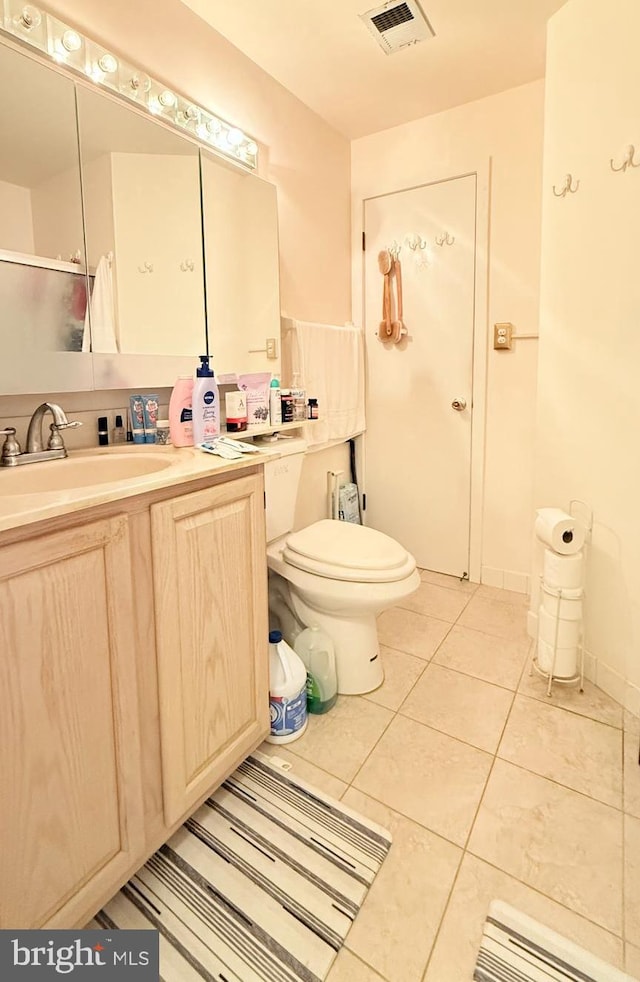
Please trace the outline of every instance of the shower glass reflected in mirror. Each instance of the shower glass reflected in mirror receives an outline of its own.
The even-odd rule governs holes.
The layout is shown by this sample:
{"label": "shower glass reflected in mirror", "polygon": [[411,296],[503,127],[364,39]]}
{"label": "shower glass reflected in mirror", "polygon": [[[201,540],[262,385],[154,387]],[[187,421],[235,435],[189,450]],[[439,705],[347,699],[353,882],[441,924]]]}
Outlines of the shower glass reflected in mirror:
{"label": "shower glass reflected in mirror", "polygon": [[74,87],[72,82],[13,49],[0,44],[0,131],[4,135],[0,143],[0,380],[0,393],[42,391],[42,384],[49,391],[91,388],[91,357],[80,357],[82,350],[88,350],[88,328],[86,316],[88,286],[84,263],[84,246]]}
{"label": "shower glass reflected in mirror", "polygon": [[198,356],[206,347],[199,162],[197,145],[103,94],[78,86],[78,109],[88,263],[96,275],[90,301],[93,352],[100,353]]}

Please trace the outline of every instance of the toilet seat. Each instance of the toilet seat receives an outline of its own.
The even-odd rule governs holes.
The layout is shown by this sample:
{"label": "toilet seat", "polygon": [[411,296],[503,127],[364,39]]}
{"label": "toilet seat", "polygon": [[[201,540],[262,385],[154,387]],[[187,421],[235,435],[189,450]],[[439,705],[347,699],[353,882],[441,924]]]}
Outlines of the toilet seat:
{"label": "toilet seat", "polygon": [[322,577],[350,582],[384,583],[402,580],[410,576],[416,566],[414,558],[396,541],[383,533],[355,524],[333,520],[324,519],[288,536],[282,555],[287,563],[299,569]]}

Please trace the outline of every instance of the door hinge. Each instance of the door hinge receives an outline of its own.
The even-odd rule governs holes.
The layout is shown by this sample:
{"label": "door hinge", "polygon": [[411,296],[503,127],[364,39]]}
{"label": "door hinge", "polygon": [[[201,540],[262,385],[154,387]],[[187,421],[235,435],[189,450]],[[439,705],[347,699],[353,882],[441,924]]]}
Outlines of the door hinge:
{"label": "door hinge", "polygon": [[366,234],[363,230],[362,235],[362,251],[366,251]]}
{"label": "door hinge", "polygon": [[263,494],[263,506],[266,511],[266,491],[264,491]]}
{"label": "door hinge", "polygon": [[366,511],[366,493],[362,493],[362,512]]}

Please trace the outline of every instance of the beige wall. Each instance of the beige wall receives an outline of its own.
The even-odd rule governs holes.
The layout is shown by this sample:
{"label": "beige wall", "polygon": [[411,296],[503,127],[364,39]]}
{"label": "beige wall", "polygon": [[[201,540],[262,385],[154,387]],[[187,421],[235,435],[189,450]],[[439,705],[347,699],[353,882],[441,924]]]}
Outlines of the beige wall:
{"label": "beige wall", "polygon": [[[352,144],[353,272],[354,321],[361,319],[362,279],[359,242],[362,225],[362,200],[370,196],[411,187],[464,172],[491,158],[491,180],[488,323],[511,321],[519,333],[537,333],[538,316],[541,171],[544,85],[539,81],[358,140]],[[484,582],[526,592],[530,562],[532,515],[532,464],[535,405],[537,340],[515,341],[512,352],[495,352],[489,344],[488,363],[482,564]]]}
{"label": "beige wall", "polygon": [[[610,0],[604,18],[598,0],[570,0],[549,23],[543,209],[540,345],[535,495],[536,506],[556,505],[568,509],[571,498],[583,499],[594,511],[593,541],[589,549],[585,609],[585,639],[590,673],[607,692],[640,713],[640,513],[638,506],[640,479],[640,417],[637,394],[640,359],[640,278],[638,274],[638,230],[640,215],[640,170],[612,173],[609,162],[623,160],[625,147],[634,141],[640,149],[640,62],[637,56],[637,40],[640,35],[640,6],[636,0]],[[555,198],[552,185],[562,186],[567,171],[581,182],[577,193]]]}

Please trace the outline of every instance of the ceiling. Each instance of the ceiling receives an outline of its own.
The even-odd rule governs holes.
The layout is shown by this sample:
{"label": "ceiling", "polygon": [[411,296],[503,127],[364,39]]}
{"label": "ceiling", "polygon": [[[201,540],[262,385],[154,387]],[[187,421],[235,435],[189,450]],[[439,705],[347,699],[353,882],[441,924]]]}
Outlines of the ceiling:
{"label": "ceiling", "polygon": [[383,5],[375,0],[232,0],[182,0],[192,10],[329,123],[349,138],[356,138],[459,105],[543,77],[546,21],[566,0],[419,0],[436,36],[387,56],[358,15]]}

